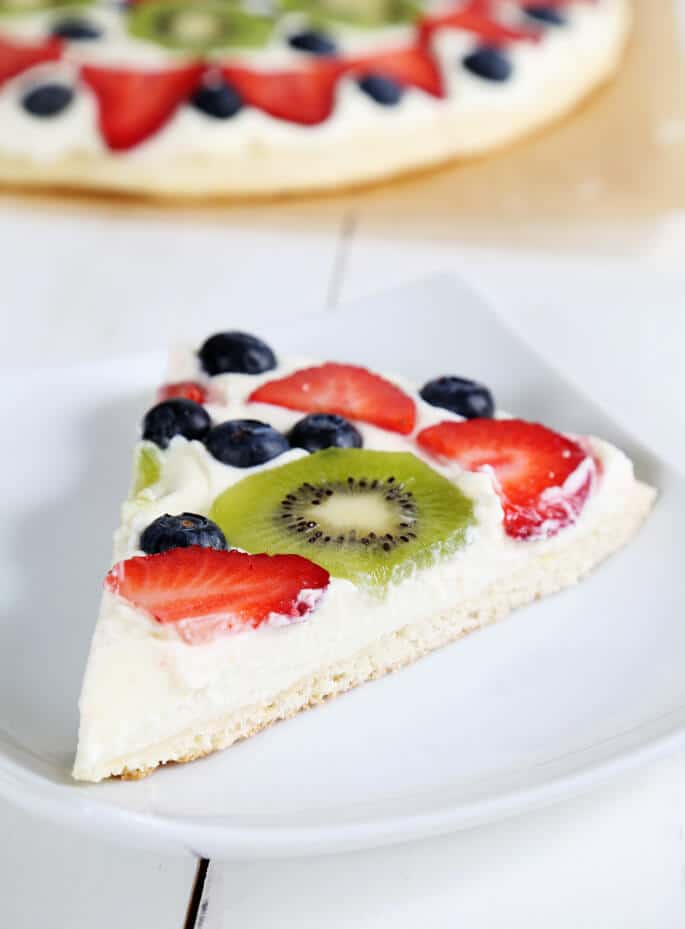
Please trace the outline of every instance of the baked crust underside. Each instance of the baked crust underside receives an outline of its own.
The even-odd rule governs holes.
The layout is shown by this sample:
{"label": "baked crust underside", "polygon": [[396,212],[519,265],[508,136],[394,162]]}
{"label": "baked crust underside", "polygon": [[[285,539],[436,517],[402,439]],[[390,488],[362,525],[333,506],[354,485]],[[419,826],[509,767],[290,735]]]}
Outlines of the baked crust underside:
{"label": "baked crust underside", "polygon": [[485,589],[479,597],[459,604],[452,610],[416,624],[410,624],[380,638],[370,646],[340,662],[321,669],[277,694],[266,705],[251,705],[203,723],[199,731],[188,729],[164,741],[123,758],[114,758],[91,769],[74,772],[79,779],[100,780],[111,775],[135,780],[150,773],[161,764],[193,761],[253,735],[275,722],[292,716],[366,682],[398,669],[468,633],[503,619],[513,610],[573,585],[634,536],[651,508],[655,495],[654,489],[636,482],[632,492],[622,500],[620,508],[586,532],[578,532],[567,546],[541,552],[514,573],[500,579]]}

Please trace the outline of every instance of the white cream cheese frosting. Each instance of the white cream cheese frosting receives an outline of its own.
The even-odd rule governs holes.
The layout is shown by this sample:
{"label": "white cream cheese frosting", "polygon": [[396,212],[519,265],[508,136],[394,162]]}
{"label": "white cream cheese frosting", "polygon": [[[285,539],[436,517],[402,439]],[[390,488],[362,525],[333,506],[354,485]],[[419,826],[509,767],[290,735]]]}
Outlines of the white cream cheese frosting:
{"label": "white cream cheese frosting", "polygon": [[[406,390],[417,405],[416,431],[408,437],[357,422],[365,448],[393,451],[411,451],[456,484],[474,503],[475,523],[468,531],[465,546],[455,555],[415,572],[380,595],[335,576],[313,611],[301,622],[285,625],[276,624],[220,635],[207,643],[188,645],[172,626],[162,626],[112,592],[104,593],[81,700],[81,725],[77,776],[103,776],[107,762],[163,741],[196,722],[199,706],[204,718],[240,711],[241,707],[264,704],[303,678],[365,649],[384,636],[446,612],[459,602],[472,601],[502,578],[525,571],[526,564],[544,554],[554,558],[606,521],[629,497],[636,483],[631,462],[622,452],[598,438],[585,439],[600,465],[600,475],[575,524],[546,539],[520,542],[505,535],[501,503],[489,474],[465,472],[455,464],[441,465],[421,452],[413,438],[417,431],[434,423],[459,417],[423,402],[409,382],[391,376],[387,379]],[[139,534],[158,515],[188,511],[206,514],[221,491],[255,471],[227,466],[213,458],[201,443],[176,436],[165,451],[158,450],[161,467],[159,480],[124,504],[121,525],[115,536],[115,561],[139,554]],[[301,359],[281,362],[277,368],[262,375],[223,374],[211,379],[210,390],[215,401],[206,408],[215,423],[234,418],[260,419],[285,432],[304,414],[274,406],[249,402],[246,398],[259,384],[311,364]],[[189,351],[176,354],[169,373],[169,382],[201,377],[195,353]],[[308,453],[295,448],[259,467],[271,469]],[[569,479],[568,491],[588,477],[585,463]],[[121,694],[122,667],[132,685]]]}

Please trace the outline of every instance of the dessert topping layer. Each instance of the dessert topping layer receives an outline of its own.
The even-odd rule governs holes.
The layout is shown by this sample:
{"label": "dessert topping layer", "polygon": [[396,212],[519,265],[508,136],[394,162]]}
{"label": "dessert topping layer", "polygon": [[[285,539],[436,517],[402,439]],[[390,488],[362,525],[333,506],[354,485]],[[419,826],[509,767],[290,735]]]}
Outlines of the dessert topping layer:
{"label": "dessert topping layer", "polygon": [[409,120],[430,121],[444,106],[499,108],[504,97],[519,107],[533,91],[539,93],[546,77],[587,54],[593,56],[614,33],[623,8],[617,0],[556,0],[546,4],[509,0],[453,0],[449,2],[380,4],[383,9],[369,20],[369,4],[308,2],[255,5],[206,0],[188,4],[174,0],[144,0],[124,6],[112,0],[78,4],[73,8],[54,0],[25,4],[6,0],[0,4],[0,119],[4,127],[3,144],[9,151],[50,159],[64,153],[138,152],[142,156],[170,150],[223,151],[271,140],[283,142],[304,129],[335,132],[404,113]]}
{"label": "dessert topping layer", "polygon": [[[333,597],[340,581],[351,581],[358,590],[388,599],[390,589],[447,564],[449,574],[470,573],[471,553],[483,545],[496,572],[501,562],[525,556],[526,547],[552,544],[555,537],[572,530],[607,481],[606,448],[496,413],[494,397],[484,385],[456,375],[442,375],[417,390],[410,384],[351,365],[279,360],[270,347],[254,336],[236,332],[215,334],[195,353],[186,350],[175,357],[168,383],[159,390],[160,402],[145,414],[132,496],[125,505],[115,547],[116,558],[124,560],[185,547],[215,551],[228,548],[258,554],[298,555],[330,571]],[[126,595],[120,585],[108,589]]]}

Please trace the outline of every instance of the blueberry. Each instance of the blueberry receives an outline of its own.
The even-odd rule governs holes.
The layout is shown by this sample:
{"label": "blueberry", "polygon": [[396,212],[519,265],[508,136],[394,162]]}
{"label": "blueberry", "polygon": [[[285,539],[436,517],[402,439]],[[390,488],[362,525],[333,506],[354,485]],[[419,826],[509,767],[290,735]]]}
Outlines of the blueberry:
{"label": "blueberry", "polygon": [[205,444],[209,452],[217,459],[225,464],[241,468],[251,467],[271,460],[289,449],[289,444],[285,436],[268,424],[254,420],[245,419],[228,421],[215,426],[209,433],[205,440]]}
{"label": "blueberry", "polygon": [[566,24],[566,19],[558,9],[542,5],[534,4],[530,4],[523,8],[526,15],[545,24],[549,25],[562,26]]}
{"label": "blueberry", "polygon": [[188,439],[203,440],[211,428],[211,420],[203,406],[191,400],[184,398],[173,398],[158,404],[150,409],[144,417],[142,434],[144,439],[148,439],[162,448],[166,448],[173,437],[177,435],[183,436]]}
{"label": "blueberry", "polygon": [[22,104],[26,111],[37,117],[51,117],[57,115],[69,106],[74,96],[74,92],[72,88],[66,85],[57,83],[48,83],[33,88],[26,93],[22,100]]}
{"label": "blueberry", "polygon": [[207,339],[198,352],[203,369],[209,374],[214,375],[229,372],[252,374],[263,373],[276,367],[276,358],[270,347],[254,336],[241,332],[232,331],[216,334]]}
{"label": "blueberry", "polygon": [[55,23],[50,31],[52,36],[72,41],[93,40],[98,38],[102,35],[102,31],[96,26],[87,20],[79,18],[66,18]]}
{"label": "blueberry", "polygon": [[358,86],[377,103],[384,106],[391,106],[399,103],[403,95],[403,87],[395,81],[381,74],[375,73],[369,73],[358,80]]}
{"label": "blueberry", "polygon": [[175,548],[197,546],[219,550],[227,550],[226,538],[221,530],[214,522],[203,516],[191,513],[183,513],[175,516],[166,514],[155,519],[142,533],[140,539],[140,547],[147,554],[156,554]]}
{"label": "blueberry", "polygon": [[467,70],[481,78],[496,82],[503,82],[509,79],[512,73],[512,65],[507,55],[497,48],[490,46],[482,46],[464,58],[462,63]]}
{"label": "blueberry", "polygon": [[298,50],[321,56],[334,55],[336,52],[336,45],[326,34],[312,30],[308,30],[289,36],[288,41],[289,45]]}
{"label": "blueberry", "polygon": [[475,418],[492,418],[494,414],[494,402],[492,394],[487,387],[471,380],[455,376],[443,376],[428,382],[424,385],[420,392],[421,397],[428,403],[434,406],[446,409],[468,419]]}
{"label": "blueberry", "polygon": [[191,99],[191,104],[205,114],[218,119],[227,119],[232,117],[240,111],[243,105],[243,100],[236,90],[230,85],[223,81],[218,83],[207,84],[198,90]]}
{"label": "blueberry", "polygon": [[292,447],[302,448],[310,452],[314,452],[331,447],[352,448],[360,448],[362,444],[362,438],[359,432],[349,421],[338,415],[322,413],[314,413],[306,416],[295,424],[288,437]]}

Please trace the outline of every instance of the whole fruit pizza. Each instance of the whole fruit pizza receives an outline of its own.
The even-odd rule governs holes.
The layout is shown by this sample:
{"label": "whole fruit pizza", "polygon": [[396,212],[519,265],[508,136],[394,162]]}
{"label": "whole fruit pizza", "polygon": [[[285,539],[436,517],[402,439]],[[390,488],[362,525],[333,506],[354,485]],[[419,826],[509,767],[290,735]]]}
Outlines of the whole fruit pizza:
{"label": "whole fruit pizza", "polygon": [[575,584],[634,536],[651,509],[655,492],[635,477],[632,463],[622,451],[597,436],[568,434],[503,412],[488,387],[454,372],[439,372],[419,389],[403,378],[348,363],[281,357],[254,335],[232,331],[213,334],[198,348],[177,353],[156,399],[143,418],[130,494],[123,507],[80,697],[80,730],[74,777],[88,781],[140,777],[169,762],[188,762],[251,736],[272,723],[403,666],[534,601]]}
{"label": "whole fruit pizza", "polygon": [[12,185],[97,189],[160,196],[257,195],[345,187],[496,149],[568,113],[617,69],[630,25],[629,0],[115,0],[0,0],[0,183]]}

